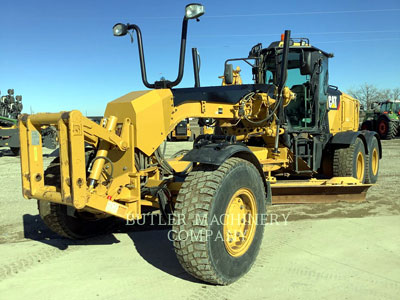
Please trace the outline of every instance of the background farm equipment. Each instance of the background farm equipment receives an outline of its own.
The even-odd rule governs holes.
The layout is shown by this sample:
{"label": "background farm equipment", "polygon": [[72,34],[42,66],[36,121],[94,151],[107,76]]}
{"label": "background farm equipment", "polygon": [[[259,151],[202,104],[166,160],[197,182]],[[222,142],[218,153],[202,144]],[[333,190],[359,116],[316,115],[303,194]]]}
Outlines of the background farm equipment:
{"label": "background farm equipment", "polygon": [[373,103],[373,107],[366,111],[361,127],[362,130],[369,130],[378,132],[382,139],[392,139],[396,137],[400,132],[400,100],[389,100],[385,102],[377,102]]}

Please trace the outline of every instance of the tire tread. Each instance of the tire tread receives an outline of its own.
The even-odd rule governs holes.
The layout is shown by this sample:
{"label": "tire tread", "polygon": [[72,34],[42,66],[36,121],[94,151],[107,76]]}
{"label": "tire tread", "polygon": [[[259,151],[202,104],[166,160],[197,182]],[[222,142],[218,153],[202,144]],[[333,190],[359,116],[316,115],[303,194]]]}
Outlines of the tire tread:
{"label": "tire tread", "polygon": [[215,271],[210,257],[206,248],[206,241],[199,241],[179,240],[176,233],[191,230],[195,232],[207,229],[207,224],[200,224],[192,225],[195,221],[195,215],[207,216],[211,207],[211,203],[222,181],[231,169],[237,165],[243,163],[252,164],[240,158],[230,158],[217,168],[213,166],[205,165],[201,165],[189,173],[181,188],[176,201],[174,219],[179,215],[188,215],[183,224],[176,224],[174,221],[173,232],[174,246],[178,260],[184,269],[193,276],[199,279],[213,284],[226,285],[232,281],[222,276]]}

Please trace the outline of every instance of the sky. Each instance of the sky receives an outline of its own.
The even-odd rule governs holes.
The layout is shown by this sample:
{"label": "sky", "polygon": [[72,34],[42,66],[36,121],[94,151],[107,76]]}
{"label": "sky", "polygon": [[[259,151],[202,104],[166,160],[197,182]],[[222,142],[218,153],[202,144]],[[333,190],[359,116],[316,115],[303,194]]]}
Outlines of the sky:
{"label": "sky", "polygon": [[[0,0],[0,89],[3,96],[9,88],[14,88],[16,94],[23,96],[24,112],[53,112],[77,109],[88,115],[102,115],[108,102],[132,91],[145,89],[141,79],[136,37],[132,45],[129,36],[113,37],[112,26],[118,22],[136,24],[141,28],[149,83],[164,77],[173,81],[177,75],[182,20],[185,6],[190,1],[139,1],[71,0],[67,1],[53,0]],[[224,61],[229,58],[246,57],[252,46],[261,42],[265,48],[272,42],[278,40],[286,28],[292,31],[292,37],[308,37],[312,45],[336,55],[329,62],[330,84],[338,86],[343,91],[357,87],[364,83],[374,84],[379,88],[400,88],[400,0],[278,1],[255,0],[251,1],[236,0],[224,1],[202,1],[206,12],[199,21],[189,20],[184,79],[178,87],[192,87],[194,83],[191,48],[196,46],[201,56],[200,80],[202,86],[214,86],[222,84],[218,76],[223,74]],[[251,83],[251,69],[239,63],[245,83]]]}

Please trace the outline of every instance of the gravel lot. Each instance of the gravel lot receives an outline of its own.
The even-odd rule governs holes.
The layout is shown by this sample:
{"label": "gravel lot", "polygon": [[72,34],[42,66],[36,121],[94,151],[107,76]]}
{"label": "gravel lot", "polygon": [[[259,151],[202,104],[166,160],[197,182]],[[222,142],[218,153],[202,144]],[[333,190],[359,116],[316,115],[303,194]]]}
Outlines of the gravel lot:
{"label": "gravel lot", "polygon": [[[11,157],[10,151],[0,148],[0,294],[2,299],[108,299],[112,298],[127,299],[149,299],[153,298],[172,299],[281,299],[294,298],[301,299],[318,298],[397,299],[400,292],[400,186],[398,179],[400,175],[400,139],[383,142],[383,156],[378,183],[369,190],[366,202],[354,204],[344,203],[304,205],[283,205],[270,207],[269,214],[275,214],[276,222],[272,222],[267,226],[260,254],[251,271],[239,281],[228,287],[212,286],[197,281],[186,274],[177,261],[171,244],[167,238],[168,228],[161,226],[143,229],[132,226],[121,226],[112,233],[82,242],[74,242],[59,238],[45,227],[38,216],[35,200],[23,200],[21,191],[19,157]],[[169,143],[167,155],[183,148],[189,148],[191,143],[185,142]],[[53,157],[45,157],[45,164],[49,163]]]}

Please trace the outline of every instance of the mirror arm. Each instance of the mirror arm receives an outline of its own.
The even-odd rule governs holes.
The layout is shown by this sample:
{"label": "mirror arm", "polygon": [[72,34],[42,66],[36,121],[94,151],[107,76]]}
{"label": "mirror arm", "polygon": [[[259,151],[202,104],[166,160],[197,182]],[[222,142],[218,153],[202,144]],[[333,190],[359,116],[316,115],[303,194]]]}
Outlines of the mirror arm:
{"label": "mirror arm", "polygon": [[281,72],[281,76],[278,87],[279,88],[279,92],[281,92],[284,87],[285,83],[286,83],[287,75],[286,73],[288,64],[288,58],[289,50],[290,44],[289,46],[290,40],[290,30],[285,30],[284,40],[282,57]]}
{"label": "mirror arm", "polygon": [[277,114],[278,115],[276,129],[275,143],[274,148],[271,152],[276,154],[279,153],[279,132],[280,128],[284,123],[284,115],[283,100],[282,91],[286,82],[287,78],[288,58],[290,43],[290,38],[291,30],[285,30],[282,58],[281,67],[281,74],[278,86],[278,96],[279,98]]}
{"label": "mirror arm", "polygon": [[142,35],[140,29],[137,25],[133,24],[128,24],[127,29],[129,30],[131,29],[136,31],[137,38],[138,42],[138,48],[140,60],[141,72],[142,79],[143,83],[146,87],[151,89],[156,87],[155,86],[154,84],[150,84],[147,80],[147,76],[145,62],[143,47]]}
{"label": "mirror arm", "polygon": [[185,56],[186,45],[187,35],[188,20],[185,16],[183,19],[182,28],[181,42],[180,53],[179,66],[178,75],[175,81],[172,82],[168,85],[171,87],[178,85],[181,81],[183,77],[184,70]]}

